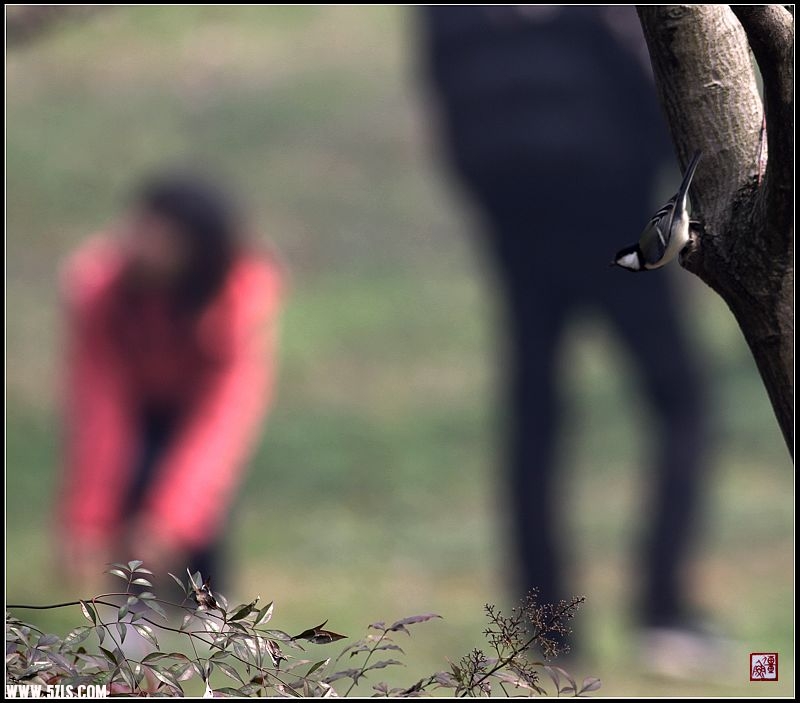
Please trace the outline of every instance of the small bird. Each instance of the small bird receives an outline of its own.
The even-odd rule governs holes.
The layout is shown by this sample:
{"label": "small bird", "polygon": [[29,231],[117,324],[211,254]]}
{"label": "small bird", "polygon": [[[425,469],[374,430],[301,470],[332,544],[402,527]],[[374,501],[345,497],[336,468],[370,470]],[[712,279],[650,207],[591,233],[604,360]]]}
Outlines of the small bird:
{"label": "small bird", "polygon": [[198,607],[207,610],[220,609],[210,588],[210,579],[205,580],[199,588],[191,574],[187,568],[194,597],[198,604]]}
{"label": "small bird", "polygon": [[702,153],[698,149],[694,154],[677,192],[651,219],[641,235],[637,243],[619,250],[610,265],[615,265],[634,272],[660,268],[677,256],[689,241],[689,229],[690,221],[687,209],[687,194]]}

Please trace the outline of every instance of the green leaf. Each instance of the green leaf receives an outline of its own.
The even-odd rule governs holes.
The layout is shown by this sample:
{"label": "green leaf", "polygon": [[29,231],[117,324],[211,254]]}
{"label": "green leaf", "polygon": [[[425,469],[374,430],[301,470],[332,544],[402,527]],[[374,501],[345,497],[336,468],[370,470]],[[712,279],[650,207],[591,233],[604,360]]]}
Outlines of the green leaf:
{"label": "green leaf", "polygon": [[157,668],[151,665],[150,669],[155,677],[159,679],[159,680],[183,694],[183,690],[179,683],[171,672]]}
{"label": "green leaf", "polygon": [[169,670],[175,677],[177,681],[185,681],[193,677],[196,673],[192,662],[186,662],[182,663],[178,663],[170,668]]}
{"label": "green leaf", "polygon": [[244,680],[239,673],[234,667],[229,664],[220,661],[216,661],[215,666],[219,669],[226,675],[230,678],[244,684]]}
{"label": "green leaf", "polygon": [[13,625],[8,625],[8,630],[15,634],[19,639],[26,647],[30,647],[29,637],[30,633],[30,629],[26,627],[19,628]]}
{"label": "green leaf", "polygon": [[253,610],[253,604],[247,604],[249,605],[244,605],[234,612],[227,620],[232,621],[240,620],[248,616]]}
{"label": "green leaf", "polygon": [[101,646],[99,648],[107,660],[109,660],[115,667],[118,663],[116,658],[113,652]]}
{"label": "green leaf", "polygon": [[316,671],[325,666],[330,662],[330,658],[322,660],[315,663],[311,666],[305,676],[309,676]]}
{"label": "green leaf", "polygon": [[250,661],[250,653],[248,649],[242,643],[237,640],[233,640],[233,645],[234,653],[240,658],[246,661]]}
{"label": "green leaf", "polygon": [[158,648],[159,646],[157,639],[154,634],[152,628],[144,624],[137,623],[132,625],[133,627],[141,636],[155,647]]}
{"label": "green leaf", "polygon": [[127,627],[125,623],[121,622],[116,622],[116,628],[118,633],[120,637],[120,643],[124,643],[127,632]]}
{"label": "green leaf", "polygon": [[106,635],[106,631],[105,626],[99,625],[94,628],[100,644],[102,644],[104,640]]}
{"label": "green leaf", "polygon": [[274,609],[274,602],[270,602],[270,603],[259,611],[257,617],[255,618],[254,625],[255,626],[268,623],[272,617]]}
{"label": "green leaf", "polygon": [[144,603],[147,607],[157,613],[166,620],[167,618],[166,613],[159,603],[153,600],[145,600]]}
{"label": "green leaf", "polygon": [[168,574],[178,585],[181,589],[184,594],[188,596],[188,590],[186,585],[183,581],[173,574],[168,572]]}
{"label": "green leaf", "polygon": [[73,647],[88,638],[91,633],[92,628],[85,626],[81,626],[71,631],[64,639],[63,643],[65,647]]}
{"label": "green leaf", "polygon": [[152,592],[146,591],[141,593],[138,597],[143,600],[152,600],[156,598],[156,597]]}
{"label": "green leaf", "polygon": [[125,604],[120,607],[118,613],[118,619],[120,620],[124,618],[129,612],[131,607],[140,601],[137,596],[132,595],[128,597],[128,598]]}
{"label": "green leaf", "polygon": [[189,657],[182,653],[178,652],[172,652],[167,655],[168,657],[179,661],[190,662]]}
{"label": "green leaf", "polygon": [[126,666],[121,666],[119,672],[125,684],[133,691],[137,688],[137,683],[134,676],[132,675],[132,671]]}
{"label": "green leaf", "polygon": [[127,567],[132,571],[136,571],[144,562],[140,560],[133,560],[128,562]]}
{"label": "green leaf", "polygon": [[198,619],[206,632],[219,633],[221,629],[221,624],[219,620],[211,618],[205,617],[199,617],[198,613]]}
{"label": "green leaf", "polygon": [[165,658],[170,658],[172,655],[161,652],[152,652],[144,657],[141,661],[143,664]]}
{"label": "green leaf", "polygon": [[28,678],[41,671],[49,669],[53,667],[52,663],[48,661],[41,661],[30,664],[20,675],[19,673],[19,678]]}
{"label": "green leaf", "polygon": [[107,571],[109,574],[117,576],[121,578],[127,582],[129,578],[129,574],[125,572],[118,568],[112,568]]}
{"label": "green leaf", "polygon": [[113,671],[111,669],[106,671],[100,671],[97,675],[93,676],[93,683],[96,685],[103,685],[108,686],[111,684]]}
{"label": "green leaf", "polygon": [[153,584],[148,580],[144,578],[137,578],[132,581],[132,584],[137,585],[147,586],[152,588]]}
{"label": "green leaf", "polygon": [[97,616],[94,608],[88,603],[84,601],[80,601],[80,606],[83,614],[86,619],[90,621],[93,625],[97,625]]}

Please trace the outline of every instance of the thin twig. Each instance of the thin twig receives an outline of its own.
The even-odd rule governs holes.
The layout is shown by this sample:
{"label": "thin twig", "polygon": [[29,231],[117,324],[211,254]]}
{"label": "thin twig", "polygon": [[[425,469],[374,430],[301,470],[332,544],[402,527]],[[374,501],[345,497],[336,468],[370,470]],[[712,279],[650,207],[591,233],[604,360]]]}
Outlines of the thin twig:
{"label": "thin twig", "polygon": [[[461,693],[458,697],[465,697],[470,694],[473,688],[478,687],[484,682],[500,670],[512,663],[515,658],[524,652],[539,639],[548,628],[545,627],[540,629],[525,642],[525,644],[512,650],[511,654],[498,660],[496,664],[476,681],[470,685],[470,687]],[[547,624],[549,626],[557,619],[567,614],[572,606],[572,603],[565,603],[564,607],[558,613],[554,613]]]}
{"label": "thin twig", "polygon": [[367,655],[363,663],[361,668],[354,678],[350,686],[344,694],[346,698],[355,686],[356,686],[358,681],[365,673],[367,664],[374,653],[386,637],[390,630],[384,629],[381,635],[370,650]]}

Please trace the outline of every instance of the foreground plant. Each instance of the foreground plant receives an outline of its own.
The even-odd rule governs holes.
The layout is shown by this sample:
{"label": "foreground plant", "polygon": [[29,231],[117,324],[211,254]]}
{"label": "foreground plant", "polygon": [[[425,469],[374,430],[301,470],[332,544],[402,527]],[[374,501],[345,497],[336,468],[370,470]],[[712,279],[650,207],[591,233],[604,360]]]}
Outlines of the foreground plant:
{"label": "foreground plant", "polygon": [[[62,637],[47,633],[6,613],[6,680],[10,684],[81,686],[105,686],[114,694],[184,696],[187,682],[199,679],[207,697],[245,696],[346,697],[377,671],[399,665],[404,652],[395,637],[412,634],[409,627],[441,617],[434,614],[411,616],[389,624],[381,622],[370,625],[364,637],[345,646],[336,657],[311,657],[306,652],[347,638],[327,628],[327,621],[294,635],[268,627],[274,612],[273,602],[262,606],[259,599],[230,608],[224,596],[213,591],[197,572],[184,580],[170,573],[184,597],[177,603],[159,599],[152,591],[152,573],[138,561],[112,565],[108,572],[126,582],[122,590],[85,599],[43,606],[9,605],[8,610],[78,607],[87,622]],[[423,678],[409,686],[391,687],[385,682],[373,683],[373,696],[418,697],[438,691],[461,697],[500,694],[524,696],[546,693],[538,676],[543,670],[554,683],[556,694],[580,695],[599,689],[600,679],[586,678],[580,686],[565,670],[532,658],[540,651],[547,660],[559,654],[568,623],[584,598],[540,605],[533,594],[507,617],[493,605],[485,606],[489,624],[485,632],[491,653],[476,649],[442,671]],[[165,651],[158,640],[167,633],[184,641],[184,651]]]}

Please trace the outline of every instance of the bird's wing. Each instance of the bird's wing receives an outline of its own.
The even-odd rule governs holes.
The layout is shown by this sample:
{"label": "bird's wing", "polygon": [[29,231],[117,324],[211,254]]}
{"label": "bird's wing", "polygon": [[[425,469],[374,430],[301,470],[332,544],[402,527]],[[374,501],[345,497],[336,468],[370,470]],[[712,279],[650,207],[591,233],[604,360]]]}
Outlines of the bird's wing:
{"label": "bird's wing", "polygon": [[675,207],[675,197],[673,197],[654,215],[640,236],[639,245],[645,263],[653,265],[662,259],[669,244]]}

